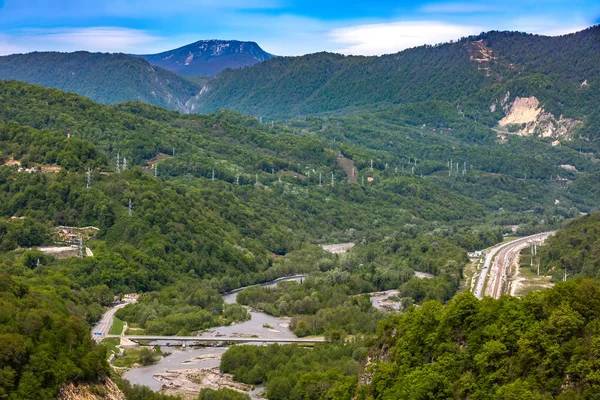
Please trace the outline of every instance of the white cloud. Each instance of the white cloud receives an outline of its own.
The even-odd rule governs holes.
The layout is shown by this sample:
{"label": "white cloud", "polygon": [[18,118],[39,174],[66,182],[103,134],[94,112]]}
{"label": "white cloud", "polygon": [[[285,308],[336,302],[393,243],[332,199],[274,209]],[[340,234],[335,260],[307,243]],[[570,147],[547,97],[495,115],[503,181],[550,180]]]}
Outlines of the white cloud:
{"label": "white cloud", "polygon": [[7,34],[0,35],[0,54],[24,53],[34,51],[68,51],[85,50],[95,52],[131,52],[137,49],[154,49],[156,45],[164,40],[145,31],[139,30],[115,27],[92,27],[90,28],[66,28],[21,30]]}
{"label": "white cloud", "polygon": [[394,53],[404,49],[425,44],[436,44],[458,39],[462,37],[480,33],[483,29],[479,26],[454,24],[438,21],[405,21],[396,22],[353,26],[335,29],[330,32],[331,39],[334,43],[344,46],[336,51],[346,54],[375,55]]}

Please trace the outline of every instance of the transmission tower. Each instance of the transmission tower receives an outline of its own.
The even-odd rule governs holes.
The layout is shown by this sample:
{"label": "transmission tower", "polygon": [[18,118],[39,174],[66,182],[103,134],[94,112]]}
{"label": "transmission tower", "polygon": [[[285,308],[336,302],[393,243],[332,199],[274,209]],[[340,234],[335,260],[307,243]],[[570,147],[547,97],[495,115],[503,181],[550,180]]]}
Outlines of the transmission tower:
{"label": "transmission tower", "polygon": [[323,173],[319,172],[319,186],[322,186],[322,174]]}
{"label": "transmission tower", "polygon": [[122,168],[124,172],[127,168],[127,160],[125,156],[123,159],[123,168]]}
{"label": "transmission tower", "polygon": [[239,185],[239,174],[236,178],[236,184]]}
{"label": "transmission tower", "polygon": [[370,166],[370,170],[373,171],[373,161],[371,158]]}
{"label": "transmission tower", "polygon": [[333,188],[334,184],[334,174],[332,171],[331,176],[331,185]]}
{"label": "transmission tower", "polygon": [[131,198],[129,198],[128,205],[128,214],[130,218],[131,216],[133,211]]}
{"label": "transmission tower", "polygon": [[120,173],[121,171],[121,166],[120,155],[118,151],[117,155],[116,164],[116,169],[117,173]]}
{"label": "transmission tower", "polygon": [[157,178],[158,176],[158,164],[155,164],[154,169],[154,177]]}
{"label": "transmission tower", "polygon": [[87,183],[86,187],[88,190],[91,186],[91,171],[89,166],[86,174],[87,176]]}
{"label": "transmission tower", "polygon": [[215,177],[215,171],[213,168],[212,173],[212,178],[211,178],[214,183]]}

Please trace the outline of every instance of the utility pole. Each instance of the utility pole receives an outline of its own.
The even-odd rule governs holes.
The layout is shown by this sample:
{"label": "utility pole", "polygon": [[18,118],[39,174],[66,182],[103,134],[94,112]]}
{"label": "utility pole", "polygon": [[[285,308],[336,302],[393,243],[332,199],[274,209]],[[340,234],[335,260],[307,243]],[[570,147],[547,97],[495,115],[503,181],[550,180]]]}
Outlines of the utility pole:
{"label": "utility pole", "polygon": [[173,147],[172,152],[173,158],[175,155],[175,147]]}
{"label": "utility pole", "polygon": [[323,173],[319,172],[319,186],[322,186],[322,174]]}
{"label": "utility pole", "polygon": [[371,173],[373,170],[373,161],[371,158],[370,167]]}
{"label": "utility pole", "polygon": [[130,218],[131,216],[133,211],[131,198],[129,198],[128,205],[128,214]]}
{"label": "utility pole", "polygon": [[87,176],[87,184],[86,186],[88,190],[91,186],[91,171],[89,166],[86,174]]}
{"label": "utility pole", "polygon": [[530,256],[531,254],[530,266],[533,266],[533,260],[534,252],[533,247],[534,249],[533,241],[530,246]]}
{"label": "utility pole", "polygon": [[213,168],[212,173],[212,180],[214,183],[215,179],[215,171]]}
{"label": "utility pole", "polygon": [[79,237],[78,248],[78,256],[79,258],[83,258],[83,241],[81,236]]}

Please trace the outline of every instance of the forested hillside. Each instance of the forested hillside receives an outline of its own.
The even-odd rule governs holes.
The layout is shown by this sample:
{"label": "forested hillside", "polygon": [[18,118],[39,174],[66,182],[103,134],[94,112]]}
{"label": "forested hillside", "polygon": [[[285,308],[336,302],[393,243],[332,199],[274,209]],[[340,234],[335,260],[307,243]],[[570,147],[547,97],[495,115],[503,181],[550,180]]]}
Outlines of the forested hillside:
{"label": "forested hillside", "polygon": [[[461,287],[467,252],[495,244],[517,224],[521,234],[558,228],[567,219],[596,206],[598,194],[581,187],[598,173],[598,164],[569,146],[553,147],[548,140],[515,137],[500,143],[486,125],[450,115],[451,103],[420,103],[412,107],[339,118],[305,118],[289,124],[262,124],[256,119],[225,110],[209,115],[185,115],[138,102],[104,106],[73,94],[22,83],[1,81],[0,94],[0,273],[10,275],[10,283],[0,291],[9,311],[0,320],[0,334],[24,344],[24,353],[9,353],[2,389],[8,398],[20,398],[21,390],[30,390],[31,398],[52,397],[62,382],[100,379],[106,370],[102,349],[92,344],[86,329],[119,294],[140,292],[139,303],[121,310],[119,315],[147,333],[186,335],[249,318],[241,305],[223,305],[221,292],[295,273],[309,273],[306,284],[270,293],[248,291],[243,301],[272,314],[292,316],[291,328],[299,335],[323,334],[335,341],[347,334],[373,336],[382,314],[375,312],[364,293],[400,288],[408,305],[433,300],[448,302]],[[340,393],[353,393],[359,361],[364,358],[366,344],[359,340],[350,348],[329,348],[323,365],[339,366],[342,370],[329,373],[316,367],[314,377],[300,378],[344,383]],[[85,243],[95,256],[59,260],[35,250],[35,246],[51,245],[58,226],[97,226],[98,232]],[[352,252],[343,257],[324,252],[318,244],[355,241]],[[240,379],[262,382],[269,377],[259,370],[252,376],[241,370]],[[433,275],[423,284],[414,277],[415,270]],[[44,359],[60,359],[60,368],[51,362],[38,362],[38,346]],[[581,172],[565,171],[560,164],[574,163]],[[302,350],[292,355],[294,360],[313,357]],[[51,365],[49,374],[38,371],[39,365]],[[56,335],[70,339],[55,346]],[[282,383],[280,394],[293,383]]]}
{"label": "forested hillside", "polygon": [[594,398],[600,389],[596,376],[598,368],[598,328],[600,289],[598,281],[584,280],[558,284],[553,290],[533,292],[521,300],[507,296],[498,300],[486,299],[480,301],[470,294],[459,294],[445,307],[433,301],[402,315],[393,316],[380,325],[377,350],[370,353],[371,365],[364,373],[371,384],[359,389],[359,398],[386,399],[394,398],[427,399],[495,399]]}
{"label": "forested hillside", "polygon": [[236,110],[249,115],[279,118],[289,118],[299,115],[332,112],[346,112],[431,100],[447,100],[469,117],[493,125],[504,116],[502,107],[490,108],[508,95],[510,102],[517,96],[524,97],[537,96],[544,109],[556,117],[563,116],[583,121],[583,135],[597,137],[598,105],[594,89],[599,83],[598,66],[600,50],[600,27],[596,26],[580,32],[558,37],[547,37],[514,32],[491,32],[436,46],[423,46],[380,57],[346,57],[341,55],[322,53],[290,58],[276,58],[247,69],[225,71],[209,82],[195,103],[194,112],[209,112],[224,108]]}
{"label": "forested hillside", "polygon": [[541,249],[541,263],[543,270],[552,275],[557,280],[563,279],[565,268],[569,278],[580,277],[600,278],[600,213],[594,213],[577,219],[567,225],[548,240],[548,246]]}
{"label": "forested hillside", "polygon": [[79,94],[100,103],[113,104],[128,101],[141,101],[170,109],[186,111],[186,101],[199,92],[200,87],[178,75],[158,67],[154,67],[144,60],[123,54],[77,52],[72,53],[36,52],[34,53],[13,55],[0,57],[0,79],[9,80],[17,80]]}

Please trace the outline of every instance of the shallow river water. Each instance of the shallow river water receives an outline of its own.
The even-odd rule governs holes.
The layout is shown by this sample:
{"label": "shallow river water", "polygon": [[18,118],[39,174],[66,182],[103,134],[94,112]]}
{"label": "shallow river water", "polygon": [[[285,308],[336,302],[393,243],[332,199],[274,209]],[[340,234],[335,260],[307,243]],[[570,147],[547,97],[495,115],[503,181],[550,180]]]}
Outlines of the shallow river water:
{"label": "shallow river water", "polygon": [[[219,366],[221,356],[229,347],[184,348],[163,346],[162,350],[171,354],[154,365],[132,369],[124,373],[123,377],[134,384],[147,386],[156,392],[161,389],[162,384],[154,378],[154,375],[168,371],[187,369],[201,369]],[[255,335],[265,339],[284,338],[296,338],[295,334],[288,329],[290,318],[277,318],[261,312],[250,310],[251,319],[242,323],[221,327],[217,327],[203,333],[203,335],[216,337],[221,336],[251,336]],[[293,280],[299,282],[305,277],[299,275],[279,279],[260,286],[273,286],[280,282]],[[224,294],[223,299],[226,304],[235,303],[237,295],[243,288]],[[258,399],[256,390],[249,394],[254,399]]]}

